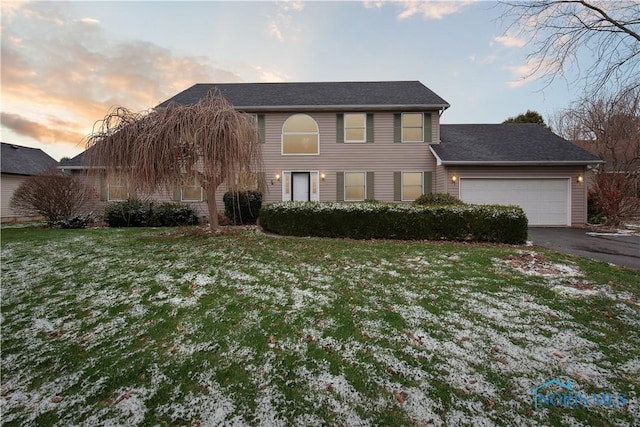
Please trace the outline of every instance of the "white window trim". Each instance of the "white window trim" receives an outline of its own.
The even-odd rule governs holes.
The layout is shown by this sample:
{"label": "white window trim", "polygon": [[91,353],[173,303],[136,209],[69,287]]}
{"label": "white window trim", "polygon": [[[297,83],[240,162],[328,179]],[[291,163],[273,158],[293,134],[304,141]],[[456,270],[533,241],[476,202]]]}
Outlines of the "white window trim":
{"label": "white window trim", "polygon": [[[297,113],[289,116],[284,122],[282,126],[281,133],[281,156],[316,156],[320,155],[320,134],[319,127],[316,120],[312,116],[308,114],[302,113]],[[288,132],[287,135],[312,135],[317,136],[317,153],[284,153],[284,128],[288,120],[297,115],[305,115],[309,117],[313,120],[316,127],[316,132]]]}
{"label": "white window trim", "polygon": [[203,194],[204,196],[203,189],[200,185],[200,198],[198,199],[185,199],[184,194],[184,187],[195,187],[195,185],[191,186],[186,186],[182,185],[180,189],[180,201],[183,202],[202,202],[204,199]]}
{"label": "white window trim", "polygon": [[[343,139],[344,143],[366,143],[367,135],[367,117],[366,113],[343,113]],[[346,115],[363,115],[363,134],[364,138],[360,140],[352,140],[347,138],[347,128],[348,130],[347,124]]]}
{"label": "white window trim", "polygon": [[[345,171],[344,174],[344,201],[362,201],[366,200],[367,192],[367,172],[365,171]],[[351,173],[356,174],[354,173],[359,173],[364,175],[364,197],[361,199],[349,199],[346,197],[347,191],[347,182],[346,175],[349,174],[353,174]]]}
{"label": "white window trim", "polygon": [[415,199],[406,199],[404,196],[404,177],[405,173],[419,173],[421,176],[421,194],[424,194],[424,172],[422,171],[402,171],[401,174],[401,201],[411,202],[417,200]]}
{"label": "white window trim", "polygon": [[[418,142],[424,142],[424,113],[402,113],[401,120],[401,127],[400,131],[401,133],[401,141],[402,143],[409,142],[407,143]],[[421,134],[420,139],[416,140],[406,140],[404,137],[404,118],[405,114],[420,114],[421,116]],[[410,127],[413,128],[415,127]]]}

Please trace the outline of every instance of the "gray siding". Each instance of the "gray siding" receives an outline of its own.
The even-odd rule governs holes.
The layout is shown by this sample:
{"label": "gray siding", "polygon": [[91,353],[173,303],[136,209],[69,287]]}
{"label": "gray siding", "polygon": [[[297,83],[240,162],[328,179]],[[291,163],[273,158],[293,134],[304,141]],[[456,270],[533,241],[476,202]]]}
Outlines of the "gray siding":
{"label": "gray siding", "polygon": [[28,177],[26,176],[7,174],[2,174],[1,179],[1,199],[0,203],[1,213],[1,222],[10,221],[14,221],[27,218],[24,215],[13,210],[10,206],[11,199],[15,191]]}
{"label": "gray siding", "polygon": [[[274,113],[265,115],[266,141],[262,147],[267,184],[265,202],[269,203],[282,200],[282,182],[278,182],[275,177],[283,171],[318,171],[325,176],[325,180],[320,182],[320,201],[335,201],[337,197],[336,172],[353,171],[365,171],[374,173],[375,198],[379,200],[393,201],[393,171],[435,171],[435,159],[429,150],[427,143],[411,143],[393,144],[393,112],[375,112],[374,117],[374,143],[337,143],[336,125],[337,113],[309,113],[317,122],[320,135],[320,155],[281,155],[281,140],[282,126],[291,113]],[[432,113],[432,141],[439,141],[438,113]]]}

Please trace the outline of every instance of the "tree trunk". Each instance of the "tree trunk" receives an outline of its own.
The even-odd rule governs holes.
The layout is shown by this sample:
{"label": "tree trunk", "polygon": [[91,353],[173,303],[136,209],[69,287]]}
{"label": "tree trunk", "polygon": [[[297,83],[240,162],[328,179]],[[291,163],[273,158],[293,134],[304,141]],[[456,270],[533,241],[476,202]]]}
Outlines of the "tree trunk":
{"label": "tree trunk", "polygon": [[217,186],[213,186],[205,189],[207,200],[209,219],[210,230],[213,231],[219,227],[217,206],[216,195]]}

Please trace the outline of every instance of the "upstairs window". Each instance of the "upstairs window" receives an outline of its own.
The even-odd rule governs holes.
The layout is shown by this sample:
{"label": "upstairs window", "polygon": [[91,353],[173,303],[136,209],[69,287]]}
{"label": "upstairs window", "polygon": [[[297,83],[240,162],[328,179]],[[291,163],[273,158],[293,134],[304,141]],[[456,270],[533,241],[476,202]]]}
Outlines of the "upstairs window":
{"label": "upstairs window", "polygon": [[366,142],[366,113],[348,113],[344,115],[344,143],[357,143]]}
{"label": "upstairs window", "polygon": [[282,134],[282,155],[315,155],[319,154],[319,132],[317,124],[313,118],[305,114],[296,114],[289,117],[284,124]]}
{"label": "upstairs window", "polygon": [[402,142],[423,142],[423,113],[402,113]]}

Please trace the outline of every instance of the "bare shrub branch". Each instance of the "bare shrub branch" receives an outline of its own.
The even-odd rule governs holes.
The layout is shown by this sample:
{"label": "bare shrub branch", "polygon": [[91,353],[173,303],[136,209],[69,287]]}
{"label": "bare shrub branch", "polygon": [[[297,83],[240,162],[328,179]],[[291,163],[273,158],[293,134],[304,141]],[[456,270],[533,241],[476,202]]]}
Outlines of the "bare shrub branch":
{"label": "bare shrub branch", "polygon": [[85,213],[84,209],[88,201],[98,197],[93,189],[87,186],[81,177],[77,176],[66,175],[57,171],[52,171],[45,174],[28,177],[15,191],[10,203],[11,207],[22,213],[29,215],[39,215],[45,217],[49,223],[69,219],[75,216]]}

